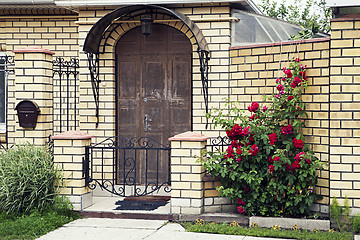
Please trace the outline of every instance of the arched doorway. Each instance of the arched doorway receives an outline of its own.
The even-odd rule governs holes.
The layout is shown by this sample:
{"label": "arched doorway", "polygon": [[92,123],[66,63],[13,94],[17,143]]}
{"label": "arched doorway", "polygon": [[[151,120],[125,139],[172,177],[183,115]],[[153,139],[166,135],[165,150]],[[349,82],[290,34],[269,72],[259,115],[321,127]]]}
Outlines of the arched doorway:
{"label": "arched doorway", "polygon": [[[188,38],[180,31],[165,25],[154,24],[152,33],[147,38],[142,34],[140,27],[135,28],[126,33],[119,41],[116,46],[116,88],[117,114],[116,118],[117,126],[117,136],[135,138],[148,137],[154,139],[164,145],[168,145],[168,138],[179,133],[191,130],[191,110],[192,46]],[[136,183],[144,184],[144,179],[153,181],[157,174],[160,182],[166,181],[169,173],[169,165],[168,156],[143,156],[139,153],[136,169],[140,177]],[[119,169],[117,176],[123,175]],[[117,177],[119,184],[122,178]],[[155,151],[152,155],[159,155]],[[156,157],[158,162],[153,162]],[[158,164],[159,170],[155,169]]]}

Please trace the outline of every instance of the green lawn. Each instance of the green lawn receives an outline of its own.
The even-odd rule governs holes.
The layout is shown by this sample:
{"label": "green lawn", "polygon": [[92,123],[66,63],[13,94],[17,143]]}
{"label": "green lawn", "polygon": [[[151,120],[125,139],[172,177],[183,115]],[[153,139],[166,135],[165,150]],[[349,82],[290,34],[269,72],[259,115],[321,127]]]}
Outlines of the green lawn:
{"label": "green lawn", "polygon": [[211,223],[205,223],[199,224],[186,222],[181,225],[191,232],[211,233],[216,234],[239,235],[249,236],[264,237],[284,238],[288,238],[307,240],[352,240],[354,235],[350,232],[328,232],[318,231],[294,230],[282,230],[284,229],[277,230],[265,228],[254,227],[250,228],[246,228],[239,226],[231,226],[225,223],[221,224]]}
{"label": "green lawn", "polygon": [[0,214],[0,240],[25,240],[35,239],[68,223],[79,217],[76,213],[67,214],[54,211],[50,212],[46,212],[42,213],[34,212],[29,215],[16,216],[12,216],[5,214]]}

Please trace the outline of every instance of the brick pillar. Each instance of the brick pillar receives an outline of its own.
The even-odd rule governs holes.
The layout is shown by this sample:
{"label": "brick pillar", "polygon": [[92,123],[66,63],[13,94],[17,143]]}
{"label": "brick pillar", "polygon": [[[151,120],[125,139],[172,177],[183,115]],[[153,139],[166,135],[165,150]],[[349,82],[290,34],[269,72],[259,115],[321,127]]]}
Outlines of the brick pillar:
{"label": "brick pillar", "polygon": [[360,213],[360,126],[359,122],[360,116],[360,63],[359,58],[360,50],[360,14],[334,19],[331,21],[330,80],[330,156],[329,160],[330,172],[330,197],[336,196],[339,201],[342,205],[346,195],[349,199],[349,203],[352,208],[352,213]]}
{"label": "brick pillar", "polygon": [[94,136],[88,134],[83,132],[75,131],[68,131],[56,135],[51,137],[54,141],[54,162],[59,168],[63,170],[64,183],[65,187],[61,190],[61,194],[68,196],[73,205],[75,210],[82,210],[88,206],[92,205],[92,195],[90,189],[87,187],[85,187],[85,180],[83,176],[83,159],[85,156],[85,146],[91,145],[91,140]]}
{"label": "brick pillar", "polygon": [[192,214],[201,214],[203,211],[203,184],[202,182],[205,172],[204,168],[201,163],[197,161],[197,158],[201,156],[201,151],[205,149],[206,143],[209,138],[201,134],[190,132],[186,132],[168,139],[171,141],[171,189],[172,187],[171,196],[171,213],[178,216]]}
{"label": "brick pillar", "polygon": [[15,53],[15,94],[11,93],[7,94],[15,98],[9,102],[15,102],[16,106],[21,101],[25,99],[33,101],[39,105],[40,113],[37,120],[37,124],[35,129],[29,128],[23,128],[19,126],[19,120],[16,114],[16,109],[11,109],[7,110],[9,115],[8,119],[13,120],[8,122],[8,137],[10,145],[13,144],[29,142],[29,143],[37,145],[45,145],[49,140],[49,136],[53,134],[53,88],[52,67],[53,53],[48,50],[36,47],[28,47],[12,51]]}

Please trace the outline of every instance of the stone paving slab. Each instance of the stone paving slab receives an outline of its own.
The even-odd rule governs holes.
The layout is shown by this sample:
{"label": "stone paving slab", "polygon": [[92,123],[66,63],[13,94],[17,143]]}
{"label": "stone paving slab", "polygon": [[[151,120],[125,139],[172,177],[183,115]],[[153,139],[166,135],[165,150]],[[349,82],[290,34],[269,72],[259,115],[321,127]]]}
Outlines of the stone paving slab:
{"label": "stone paving slab", "polygon": [[167,221],[161,220],[156,220],[128,219],[118,219],[96,218],[85,218],[83,219],[79,219],[72,222],[68,224],[64,225],[64,227],[83,227],[106,228],[114,228],[135,229],[146,229],[157,230],[163,226]]}
{"label": "stone paving slab", "polygon": [[[97,240],[101,239],[112,240],[162,240],[219,240],[257,240],[270,239],[268,238],[252,237],[214,234],[198,233],[186,232],[184,228],[179,224],[175,223],[169,223],[165,225],[166,221],[156,220],[117,219],[91,218],[86,219],[80,219],[66,225],[37,239],[40,240],[72,240],[76,239]],[[276,240],[274,237],[272,240]]]}
{"label": "stone paving slab", "polygon": [[75,227],[65,227],[54,231],[47,234],[37,239],[40,240],[97,240],[101,239],[112,240],[137,240],[144,239],[148,236],[156,232],[156,230],[132,229],[110,228],[105,228],[83,227],[79,228]]}
{"label": "stone paving slab", "polygon": [[162,239],[181,240],[205,240],[203,239],[210,240],[264,240],[262,239],[275,240],[287,240],[285,239],[279,239],[271,238],[273,239],[266,238],[246,236],[236,235],[230,235],[212,234],[200,233],[186,232],[184,228],[179,224],[174,223],[170,223],[161,228],[156,232],[145,238],[144,240],[158,240]]}

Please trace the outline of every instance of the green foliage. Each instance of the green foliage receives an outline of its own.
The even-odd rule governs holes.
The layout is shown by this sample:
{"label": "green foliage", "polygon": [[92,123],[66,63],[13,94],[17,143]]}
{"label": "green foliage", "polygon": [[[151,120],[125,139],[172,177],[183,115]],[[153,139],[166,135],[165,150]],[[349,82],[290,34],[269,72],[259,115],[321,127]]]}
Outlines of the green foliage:
{"label": "green foliage", "polygon": [[237,225],[233,223],[229,224],[223,223],[224,224],[209,223],[205,223],[201,225],[196,224],[187,222],[182,224],[182,226],[191,232],[209,233],[218,234],[237,235],[250,236],[263,237],[282,238],[291,239],[314,240],[352,240],[353,238],[352,233],[344,232],[343,233],[337,232],[309,231],[297,229],[291,230],[285,230],[274,227],[269,229],[256,227],[246,228]]}
{"label": "green foliage", "polygon": [[[41,213],[37,211],[33,211],[27,215],[19,215],[0,214],[0,239],[5,240],[23,240],[35,239],[68,223],[80,217],[79,215],[73,212],[68,209],[69,212],[66,215],[61,206],[56,206],[53,208],[57,210],[45,211]],[[58,201],[62,201],[59,198]]]}
{"label": "green foliage", "polygon": [[356,215],[351,218],[352,227],[352,231],[355,233],[359,234],[360,232],[360,215]]}
{"label": "green foliage", "polygon": [[40,147],[35,147],[27,143],[26,145],[16,146],[6,152],[0,153],[0,212],[13,213],[21,214],[22,213],[29,213],[35,209],[41,211],[48,208],[57,201],[56,195],[58,188],[61,184],[61,173],[59,170],[55,169],[51,155],[48,150]]}
{"label": "green foliage", "polygon": [[278,5],[278,2],[273,0],[262,0],[262,2],[259,6],[265,15],[287,21],[296,24],[300,25],[304,27],[302,31],[300,31],[298,36],[292,36],[292,39],[301,39],[312,38],[316,33],[320,32],[329,33],[330,31],[330,20],[332,16],[332,12],[331,9],[326,7],[326,0],[295,0],[295,3],[291,5],[287,5],[283,2]]}
{"label": "green foliage", "polygon": [[222,186],[218,189],[221,195],[227,197],[237,204],[238,212],[250,215],[267,216],[303,216],[309,214],[309,208],[315,200],[322,198],[314,191],[317,181],[316,170],[324,168],[319,160],[304,142],[305,138],[301,132],[303,123],[298,117],[306,117],[305,106],[301,99],[301,93],[307,86],[305,67],[300,64],[299,59],[295,59],[290,65],[290,69],[284,69],[285,77],[277,79],[277,88],[279,92],[267,98],[271,105],[269,109],[265,107],[261,109],[258,103],[254,102],[248,108],[252,115],[248,115],[233,104],[226,115],[223,110],[215,109],[208,115],[212,120],[215,126],[219,125],[226,130],[227,135],[232,141],[225,152],[208,153],[208,158],[202,160],[205,169],[214,176],[219,176]]}
{"label": "green foliage", "polygon": [[344,206],[341,206],[338,202],[335,196],[334,196],[331,204],[330,205],[330,216],[332,220],[336,223],[337,227],[340,231],[344,231],[349,229],[350,227],[351,220],[350,215],[350,208],[347,196],[345,196]]}

